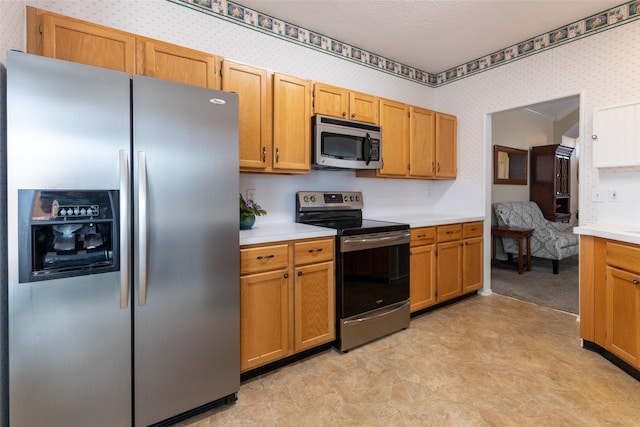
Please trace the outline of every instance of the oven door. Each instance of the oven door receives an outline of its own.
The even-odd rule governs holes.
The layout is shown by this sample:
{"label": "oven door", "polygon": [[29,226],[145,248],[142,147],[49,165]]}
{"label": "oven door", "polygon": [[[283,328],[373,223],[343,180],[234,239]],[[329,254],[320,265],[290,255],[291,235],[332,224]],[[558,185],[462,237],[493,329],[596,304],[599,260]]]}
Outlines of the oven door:
{"label": "oven door", "polygon": [[337,278],[339,299],[338,304],[339,318],[344,319],[409,299],[409,251],[410,231],[378,233],[352,236],[343,236],[339,238],[339,260],[337,268]]}

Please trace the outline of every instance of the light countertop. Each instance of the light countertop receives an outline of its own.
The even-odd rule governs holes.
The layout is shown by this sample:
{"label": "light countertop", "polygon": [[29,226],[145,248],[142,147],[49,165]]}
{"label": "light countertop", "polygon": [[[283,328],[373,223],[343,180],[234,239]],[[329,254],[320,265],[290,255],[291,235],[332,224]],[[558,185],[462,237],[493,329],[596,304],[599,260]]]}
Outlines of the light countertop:
{"label": "light countertop", "polygon": [[255,226],[250,230],[240,230],[240,245],[258,244],[263,243],[311,238],[317,238],[336,235],[336,230],[328,228],[308,225],[292,222],[286,223],[268,223]]}
{"label": "light countertop", "polygon": [[[256,225],[250,230],[240,230],[240,245],[258,244],[301,239],[312,238],[318,238],[336,235],[336,229],[314,226],[292,222],[284,222],[282,223],[268,223]],[[366,216],[366,219],[404,223],[408,224],[413,228],[418,227],[433,226],[463,222],[480,221],[486,219],[482,216],[473,216],[453,214],[415,213],[413,214],[401,213],[396,215],[372,216]]]}
{"label": "light countertop", "polygon": [[575,227],[573,230],[575,234],[592,236],[636,244],[640,244],[640,224],[621,224],[599,223],[598,224],[586,225]]}
{"label": "light countertop", "polygon": [[461,214],[454,214],[423,212],[419,212],[415,213],[403,213],[380,216],[367,216],[367,219],[385,221],[404,223],[409,224],[411,228],[433,226],[485,220],[485,216],[477,216]]}

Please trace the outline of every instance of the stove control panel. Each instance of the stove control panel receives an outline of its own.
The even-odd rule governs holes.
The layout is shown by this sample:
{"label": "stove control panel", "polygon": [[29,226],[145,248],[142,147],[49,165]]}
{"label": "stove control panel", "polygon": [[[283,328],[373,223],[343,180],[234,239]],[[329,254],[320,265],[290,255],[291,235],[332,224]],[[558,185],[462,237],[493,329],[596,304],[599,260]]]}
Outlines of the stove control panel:
{"label": "stove control panel", "polygon": [[363,198],[361,192],[298,192],[296,195],[296,205],[300,211],[309,210],[338,210],[343,209],[354,210],[363,208]]}

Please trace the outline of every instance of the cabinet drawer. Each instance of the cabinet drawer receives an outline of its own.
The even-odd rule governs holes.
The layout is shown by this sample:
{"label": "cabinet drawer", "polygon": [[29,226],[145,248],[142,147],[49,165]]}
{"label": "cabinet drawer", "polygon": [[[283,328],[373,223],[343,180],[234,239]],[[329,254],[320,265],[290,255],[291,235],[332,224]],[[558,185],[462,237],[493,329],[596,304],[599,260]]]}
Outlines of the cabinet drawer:
{"label": "cabinet drawer", "polygon": [[479,237],[483,235],[483,222],[472,222],[468,223],[463,223],[463,238]]}
{"label": "cabinet drawer", "polygon": [[421,228],[417,228],[411,229],[411,239],[410,246],[412,247],[416,246],[431,245],[435,243],[436,232],[435,227],[423,227]]}
{"label": "cabinet drawer", "polygon": [[334,252],[334,239],[326,239],[322,240],[319,240],[300,242],[295,243],[295,265],[300,265],[321,262],[333,260]]}
{"label": "cabinet drawer", "polygon": [[273,270],[288,267],[288,244],[276,245],[243,249],[240,250],[240,274],[242,275]]}
{"label": "cabinet drawer", "polygon": [[629,272],[640,274],[640,265],[638,261],[640,258],[640,246],[634,246],[608,241],[606,244],[606,263],[610,266],[614,266]]}
{"label": "cabinet drawer", "polygon": [[437,229],[437,239],[438,243],[452,241],[457,240],[461,240],[462,236],[462,224],[452,224],[454,225],[438,226]]}

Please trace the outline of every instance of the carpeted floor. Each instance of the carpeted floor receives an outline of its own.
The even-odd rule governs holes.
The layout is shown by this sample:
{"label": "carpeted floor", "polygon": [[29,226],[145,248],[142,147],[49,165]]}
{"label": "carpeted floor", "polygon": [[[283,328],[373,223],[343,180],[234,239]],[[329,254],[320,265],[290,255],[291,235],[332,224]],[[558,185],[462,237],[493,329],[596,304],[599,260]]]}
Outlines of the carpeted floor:
{"label": "carpeted floor", "polygon": [[491,287],[493,292],[542,306],[556,309],[571,313],[578,314],[579,302],[579,254],[559,261],[559,275],[552,274],[552,266],[550,260],[532,257],[532,270],[519,275],[516,269],[492,266],[491,271]]}

